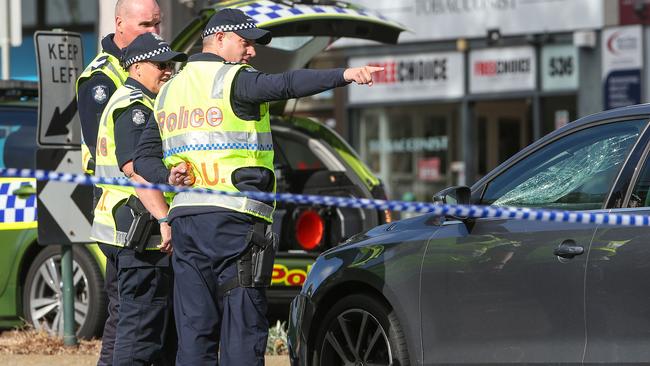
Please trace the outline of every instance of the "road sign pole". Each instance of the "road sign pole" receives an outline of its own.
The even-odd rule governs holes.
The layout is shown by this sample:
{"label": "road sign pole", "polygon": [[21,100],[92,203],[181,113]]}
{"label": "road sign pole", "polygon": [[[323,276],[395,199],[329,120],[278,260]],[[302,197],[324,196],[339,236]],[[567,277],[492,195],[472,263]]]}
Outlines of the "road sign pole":
{"label": "road sign pole", "polygon": [[63,304],[64,326],[64,346],[77,346],[77,341],[75,330],[74,307],[74,301],[73,272],[73,253],[72,246],[68,244],[64,244],[62,247],[61,268],[62,272],[63,292]]}

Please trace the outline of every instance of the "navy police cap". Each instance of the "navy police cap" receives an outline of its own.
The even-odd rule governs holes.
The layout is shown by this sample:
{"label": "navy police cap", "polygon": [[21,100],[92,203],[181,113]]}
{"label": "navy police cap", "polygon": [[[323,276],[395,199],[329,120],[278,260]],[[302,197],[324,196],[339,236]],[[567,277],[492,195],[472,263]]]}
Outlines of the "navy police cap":
{"label": "navy police cap", "polygon": [[254,20],[239,9],[226,8],[219,11],[212,16],[206,26],[202,34],[203,38],[218,32],[233,32],[245,39],[257,41],[256,43],[265,45],[269,43],[272,37],[269,31],[258,28]]}
{"label": "navy police cap", "polygon": [[125,69],[137,62],[146,61],[158,62],[177,61],[181,62],[187,60],[187,55],[180,52],[172,51],[169,44],[158,35],[154,33],[142,33],[132,41],[122,52],[122,64]]}

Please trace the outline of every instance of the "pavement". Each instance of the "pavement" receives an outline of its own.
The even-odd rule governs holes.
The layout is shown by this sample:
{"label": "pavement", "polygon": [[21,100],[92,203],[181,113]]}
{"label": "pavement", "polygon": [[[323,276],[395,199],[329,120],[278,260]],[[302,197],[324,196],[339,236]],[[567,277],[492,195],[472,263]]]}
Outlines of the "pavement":
{"label": "pavement", "polygon": [[[68,355],[58,355],[54,356],[42,355],[0,355],[0,365],[7,366],[94,366],[97,364],[98,356]],[[266,366],[289,366],[290,364],[288,356],[266,356]]]}

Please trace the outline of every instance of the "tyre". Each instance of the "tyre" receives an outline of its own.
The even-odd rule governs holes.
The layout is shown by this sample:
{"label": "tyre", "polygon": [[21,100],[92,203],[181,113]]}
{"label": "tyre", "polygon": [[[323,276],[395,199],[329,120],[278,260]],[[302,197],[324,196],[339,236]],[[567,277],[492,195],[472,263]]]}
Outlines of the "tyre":
{"label": "tyre", "polygon": [[[23,311],[26,320],[38,330],[44,330],[51,334],[63,336],[64,329],[62,300],[61,251],[61,246],[46,246],[35,258],[28,270],[22,295]],[[81,338],[90,338],[101,335],[106,315],[107,298],[103,288],[103,278],[98,264],[89,251],[84,246],[73,246],[73,287],[75,302],[75,327],[77,336]]]}
{"label": "tyre", "polygon": [[394,312],[382,301],[372,296],[361,294],[354,294],[346,297],[336,303],[324,318],[313,346],[313,365],[320,366],[351,365],[380,365],[403,366],[409,365],[409,361],[406,342]]}

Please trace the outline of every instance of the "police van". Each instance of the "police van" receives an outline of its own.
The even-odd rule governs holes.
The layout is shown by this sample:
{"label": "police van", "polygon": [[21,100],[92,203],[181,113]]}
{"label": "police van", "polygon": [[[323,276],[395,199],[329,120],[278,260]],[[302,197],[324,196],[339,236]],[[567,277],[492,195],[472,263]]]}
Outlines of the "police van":
{"label": "police van", "polygon": [[[312,4],[251,0],[221,2],[203,10],[172,42],[172,48],[191,54],[201,51],[201,31],[213,13],[226,6],[240,9],[256,20],[259,27],[272,31],[273,40],[268,46],[256,46],[257,55],[251,64],[260,71],[274,73],[303,67],[315,56],[340,37],[354,37],[395,44],[403,27],[378,14],[339,2]],[[35,183],[29,180],[1,179],[0,187],[0,326],[15,325],[23,318],[34,325],[51,333],[63,334],[60,254],[58,246],[38,246],[36,231],[36,202],[33,194]],[[278,192],[386,199],[383,186],[348,144],[332,129],[311,119],[284,114],[284,102],[272,105],[272,126]],[[280,234],[280,246],[273,272],[272,286],[267,292],[271,309],[286,317],[289,302],[299,291],[314,260],[320,253],[359,232],[389,221],[391,212],[278,203],[274,218],[273,230]],[[75,318],[78,337],[89,337],[100,334],[105,319],[106,299],[103,289],[104,258],[96,245],[74,245],[74,262]],[[36,137],[36,102],[19,98],[13,102],[23,113],[14,128],[0,107],[0,149],[3,167],[35,168],[33,159]],[[25,146],[14,148],[27,150],[14,150],[13,140],[23,141]],[[28,160],[22,164],[10,158],[12,154]]]}

